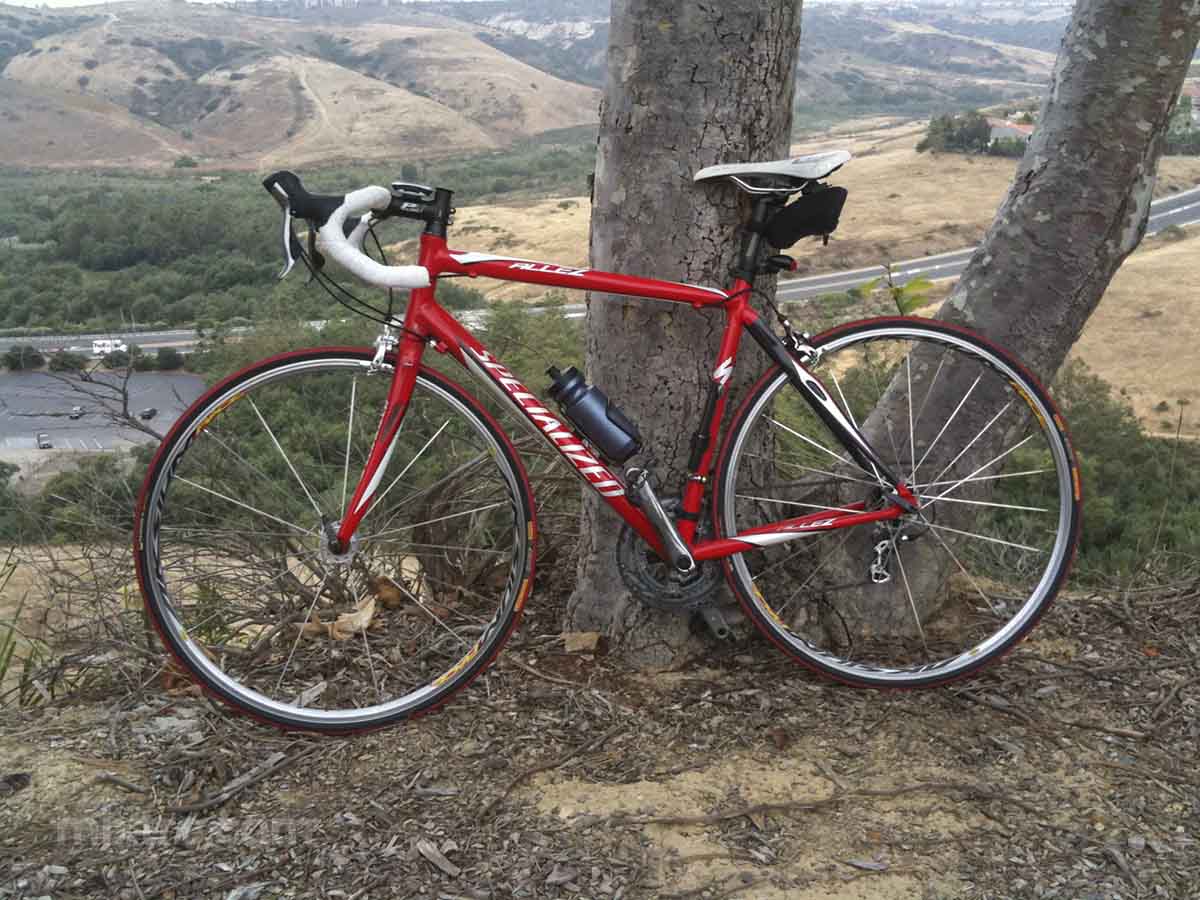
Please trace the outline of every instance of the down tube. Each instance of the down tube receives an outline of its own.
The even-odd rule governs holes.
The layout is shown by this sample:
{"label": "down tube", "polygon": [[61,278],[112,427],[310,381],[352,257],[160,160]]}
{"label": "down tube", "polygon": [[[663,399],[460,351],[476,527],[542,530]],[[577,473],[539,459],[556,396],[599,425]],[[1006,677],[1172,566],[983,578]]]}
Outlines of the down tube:
{"label": "down tube", "polygon": [[499,396],[517,409],[523,421],[562,456],[580,478],[601,496],[609,506],[661,555],[664,551],[659,536],[645,515],[629,501],[622,483],[614,473],[591,453],[580,438],[556,416],[506,367],[480,344],[464,331],[458,342],[459,359],[472,374]]}

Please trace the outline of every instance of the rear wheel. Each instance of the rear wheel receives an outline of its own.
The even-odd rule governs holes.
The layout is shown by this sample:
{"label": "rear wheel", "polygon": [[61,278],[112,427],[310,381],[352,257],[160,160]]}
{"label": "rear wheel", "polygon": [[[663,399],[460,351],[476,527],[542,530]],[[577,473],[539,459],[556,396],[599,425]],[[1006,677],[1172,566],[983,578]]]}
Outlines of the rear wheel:
{"label": "rear wheel", "polygon": [[[971,333],[938,322],[915,319],[883,319],[850,324],[815,338],[817,358],[807,364],[839,407],[861,428],[890,470],[905,479],[918,497],[917,509],[894,521],[831,531],[815,531],[726,559],[730,583],[755,624],[789,655],[836,679],[870,687],[935,685],[974,672],[1006,652],[1036,623],[1064,582],[1077,543],[1080,518],[1077,464],[1060,418],[1048,394],[1011,357]],[[888,506],[877,474],[859,467],[777,367],[765,373],[737,415],[718,465],[716,525],[721,537],[808,514]]]}
{"label": "rear wheel", "polygon": [[391,368],[372,373],[367,350],[309,350],[265,360],[211,389],[186,412],[161,447],[146,477],[135,528],[139,575],[148,612],[174,656],[208,689],[242,710],[287,728],[344,733],[394,723],[435,707],[477,675],[495,655],[516,622],[533,577],[533,504],[523,470],[505,436],[470,396],[435,372],[422,370],[372,504],[350,546],[336,553],[329,539],[363,469],[391,381]]}

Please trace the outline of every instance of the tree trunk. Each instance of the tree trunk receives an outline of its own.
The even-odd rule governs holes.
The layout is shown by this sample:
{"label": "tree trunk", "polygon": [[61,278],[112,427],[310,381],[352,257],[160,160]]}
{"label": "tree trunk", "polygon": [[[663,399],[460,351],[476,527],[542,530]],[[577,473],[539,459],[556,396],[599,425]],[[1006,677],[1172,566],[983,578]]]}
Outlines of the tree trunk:
{"label": "tree trunk", "polygon": [[1144,234],[1170,115],[1200,37],[1200,6],[1191,0],[1079,0],[1062,44],[1037,127],[1009,193],[979,248],[938,317],[971,327],[1013,351],[1044,381],[1053,378],[1116,271]]}
{"label": "tree trunk", "polygon": [[[591,227],[591,263],[595,268],[708,285],[726,286],[738,244],[739,200],[730,186],[698,187],[691,176],[702,167],[721,162],[770,160],[786,156],[789,147],[796,54],[800,35],[801,0],[758,0],[748,3],[703,5],[674,0],[613,0],[607,83],[602,104]],[[652,455],[659,498],[677,497],[683,487],[690,436],[700,418],[723,323],[720,312],[697,312],[685,306],[596,294],[588,296],[587,373],[640,428],[647,448],[639,459]],[[634,664],[665,665],[689,647],[688,617],[648,610],[625,590],[615,564],[614,547],[622,523],[585,488],[578,587],[568,603],[566,626],[575,630],[598,630],[608,635]],[[730,384],[731,396],[762,366],[762,358],[746,345],[737,381]]]}
{"label": "tree trunk", "polygon": [[[1062,44],[1034,135],[1005,201],[938,318],[969,327],[1016,354],[1042,382],[1052,380],[1120,265],[1143,237],[1171,113],[1200,36],[1200,6],[1191,0],[1079,0]],[[838,610],[856,633],[901,633],[910,605],[896,579],[889,587],[841,591]],[[926,621],[936,617],[952,567],[935,543],[916,543],[905,554],[919,617]],[[916,433],[917,456],[936,438],[935,427],[949,419],[967,385],[943,376],[926,401],[928,427]],[[938,444],[938,448],[963,447],[1004,404],[1003,395],[987,398],[975,393],[969,413],[960,414]],[[899,376],[863,427],[883,447],[885,422],[903,421],[904,409],[889,401],[902,391]],[[966,469],[998,456],[1009,443],[1004,429],[993,429],[976,442],[962,464]],[[863,567],[869,535],[851,535],[844,548],[844,565],[834,578]],[[912,396],[924,396],[923,379],[933,371],[914,356]],[[942,512],[942,520],[970,529],[969,506]],[[936,472],[942,463],[934,454],[930,467]],[[986,488],[980,488],[976,500],[986,500]]]}

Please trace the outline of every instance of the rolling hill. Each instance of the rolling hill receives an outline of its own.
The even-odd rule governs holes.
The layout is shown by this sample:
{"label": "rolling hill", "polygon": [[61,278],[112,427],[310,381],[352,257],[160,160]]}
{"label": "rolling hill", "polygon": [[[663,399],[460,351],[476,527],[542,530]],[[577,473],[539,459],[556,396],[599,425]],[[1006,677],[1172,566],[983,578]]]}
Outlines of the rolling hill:
{"label": "rolling hill", "polygon": [[172,2],[136,2],[104,6],[104,15],[38,13],[0,5],[9,53],[0,82],[0,162],[20,166],[165,166],[185,157],[222,168],[252,168],[335,159],[421,159],[489,150],[533,134],[593,122],[598,96],[594,88],[565,81],[500,52],[477,38],[462,21],[420,14],[404,16],[408,24],[381,22],[317,26],[305,21],[254,16],[219,7]]}
{"label": "rolling hill", "polygon": [[[0,4],[0,164],[43,167],[164,167],[193,160],[206,167],[257,169],[281,163],[369,159],[416,160],[496,149],[544,132],[594,123],[605,70],[609,4],[600,0],[498,0],[409,4],[255,0],[226,6],[166,0],[134,0],[97,7],[39,11]],[[1047,81],[1063,19],[1010,9],[1001,17],[934,6],[835,4],[806,8],[797,76],[796,109],[799,132],[860,115],[911,117],[1036,96]]]}

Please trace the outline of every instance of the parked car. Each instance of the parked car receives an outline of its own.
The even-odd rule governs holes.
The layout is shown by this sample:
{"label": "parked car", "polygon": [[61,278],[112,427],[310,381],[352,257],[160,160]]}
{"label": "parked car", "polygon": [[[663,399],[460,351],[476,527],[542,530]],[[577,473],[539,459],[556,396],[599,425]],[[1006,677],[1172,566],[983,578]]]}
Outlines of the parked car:
{"label": "parked car", "polygon": [[37,433],[36,438],[38,449],[52,449],[53,445],[52,441],[48,433],[43,432],[41,433]]}
{"label": "parked car", "polygon": [[72,420],[76,420],[81,418],[83,414],[83,406],[77,405],[73,406],[69,414],[69,418]]}
{"label": "parked car", "polygon": [[149,420],[154,418],[157,414],[157,409],[153,407],[149,407],[141,410],[139,414],[139,417],[144,420]]}

